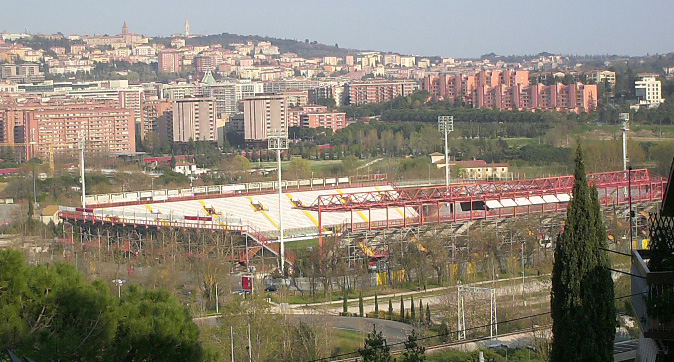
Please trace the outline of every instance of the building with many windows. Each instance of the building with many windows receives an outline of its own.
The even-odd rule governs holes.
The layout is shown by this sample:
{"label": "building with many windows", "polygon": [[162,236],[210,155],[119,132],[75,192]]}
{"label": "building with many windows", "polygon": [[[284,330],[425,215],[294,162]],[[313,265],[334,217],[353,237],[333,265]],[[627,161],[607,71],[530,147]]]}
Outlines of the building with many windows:
{"label": "building with many windows", "polygon": [[323,127],[331,129],[335,131],[346,127],[346,113],[335,111],[310,112],[300,115],[300,123],[302,128],[312,128]]}
{"label": "building with many windows", "polygon": [[287,114],[286,97],[282,95],[266,94],[243,99],[244,111],[244,139],[248,142],[258,142],[266,140],[268,136],[271,132],[280,132],[286,134],[288,129]]}
{"label": "building with many windows", "polygon": [[418,85],[414,80],[408,79],[400,80],[377,80],[353,82],[346,85],[347,95],[350,104],[358,105],[370,103],[380,103],[391,100],[399,96],[408,96],[418,89]]}
{"label": "building with many windows", "polygon": [[194,97],[188,97],[174,100],[172,108],[172,124],[170,138],[172,142],[184,143],[191,140],[198,141],[217,141],[216,122],[216,106],[214,98]]}
{"label": "building with many windows", "polygon": [[657,75],[653,74],[638,74],[639,79],[635,83],[635,92],[639,101],[639,105],[651,107],[656,107],[663,103],[661,81],[657,80]]}
{"label": "building with many windows", "polygon": [[160,51],[158,55],[158,69],[160,73],[179,73],[181,70],[181,54],[175,49],[168,48]]}
{"label": "building with many windows", "polygon": [[70,101],[62,101],[36,102],[9,105],[0,109],[0,141],[7,143],[33,143],[25,146],[25,154],[29,157],[37,156],[44,157],[52,150],[57,151],[77,148],[80,135],[84,134],[86,142],[86,148],[88,152],[135,152],[135,116],[132,110],[119,107],[119,102],[102,100]]}

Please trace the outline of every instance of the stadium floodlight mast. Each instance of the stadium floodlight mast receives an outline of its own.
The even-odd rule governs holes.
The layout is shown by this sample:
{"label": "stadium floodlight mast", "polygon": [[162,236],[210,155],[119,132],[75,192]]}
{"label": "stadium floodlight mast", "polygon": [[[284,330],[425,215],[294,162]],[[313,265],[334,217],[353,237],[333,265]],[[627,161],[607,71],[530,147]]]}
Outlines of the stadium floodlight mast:
{"label": "stadium floodlight mast", "polygon": [[275,130],[271,130],[268,135],[268,150],[276,150],[277,154],[278,178],[278,195],[279,217],[279,232],[280,254],[280,265],[281,273],[284,274],[285,254],[283,221],[282,202],[282,185],[281,162],[281,150],[288,150],[288,138],[286,130]]}
{"label": "stadium floodlight mast", "polygon": [[78,145],[80,149],[81,184],[82,198],[82,208],[86,208],[86,201],[85,196],[86,198],[85,179],[85,147],[86,137],[85,131],[79,131],[79,136]]}
{"label": "stadium floodlight mast", "polygon": [[448,133],[453,132],[454,121],[453,116],[438,116],[438,126],[439,130],[444,136],[444,142],[445,164],[445,183],[448,189],[449,188],[450,178],[449,162],[448,147]]}
{"label": "stadium floodlight mast", "polygon": [[629,131],[629,113],[620,113],[619,118],[622,122],[622,129],[621,127],[622,135],[622,140],[623,162],[623,170],[627,172],[627,166],[628,158],[626,152],[626,132]]}

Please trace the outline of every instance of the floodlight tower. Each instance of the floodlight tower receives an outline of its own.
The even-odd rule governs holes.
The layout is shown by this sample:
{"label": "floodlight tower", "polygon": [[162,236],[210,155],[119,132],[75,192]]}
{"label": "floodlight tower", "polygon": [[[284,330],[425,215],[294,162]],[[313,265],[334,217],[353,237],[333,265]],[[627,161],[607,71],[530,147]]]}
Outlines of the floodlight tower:
{"label": "floodlight tower", "polygon": [[627,172],[627,165],[628,159],[626,151],[626,132],[629,131],[629,113],[620,113],[618,118],[622,121],[622,125],[621,129],[622,133],[622,143],[623,163],[623,170]]}
{"label": "floodlight tower", "polygon": [[445,164],[445,183],[448,190],[449,190],[450,176],[449,164],[448,145],[448,133],[452,132],[454,123],[453,116],[438,116],[438,126],[439,130],[444,136],[444,142]]}
{"label": "floodlight tower", "polygon": [[285,254],[283,221],[282,202],[282,185],[281,162],[281,151],[288,149],[288,139],[286,131],[280,130],[272,130],[268,136],[268,150],[276,150],[277,154],[278,170],[278,195],[279,217],[279,232],[280,254],[281,259],[280,264],[281,273],[284,274]]}
{"label": "floodlight tower", "polygon": [[86,200],[85,169],[85,131],[80,131],[79,135],[79,139],[78,143],[80,150],[81,185],[82,197],[82,208],[86,208]]}

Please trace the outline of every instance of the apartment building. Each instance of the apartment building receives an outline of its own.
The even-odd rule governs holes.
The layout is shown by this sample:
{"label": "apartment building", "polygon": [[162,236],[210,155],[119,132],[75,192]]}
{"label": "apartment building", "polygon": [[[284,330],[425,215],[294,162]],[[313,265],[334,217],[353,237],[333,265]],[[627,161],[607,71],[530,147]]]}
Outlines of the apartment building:
{"label": "apartment building", "polygon": [[346,117],[346,113],[335,111],[323,111],[321,112],[310,112],[300,115],[300,119],[301,127],[312,128],[323,127],[332,129],[334,132],[347,126]]}
{"label": "apartment building", "polygon": [[301,115],[309,113],[316,113],[327,112],[327,107],[320,105],[311,104],[300,107],[289,108],[287,114],[288,127],[301,127]]}
{"label": "apartment building", "polygon": [[286,97],[286,105],[289,107],[300,107],[308,104],[308,91],[304,90],[288,90],[280,92],[276,94]]}
{"label": "apartment building", "polygon": [[391,100],[399,96],[408,96],[418,89],[418,85],[414,80],[406,79],[401,80],[378,80],[353,82],[346,85],[348,99],[350,104],[358,105],[370,103],[379,103]]}
{"label": "apartment building", "polygon": [[181,54],[175,49],[164,49],[159,52],[158,57],[158,69],[160,73],[179,73],[181,70]]}
{"label": "apartment building", "polygon": [[[166,125],[172,118],[173,100],[155,99],[153,100],[147,100],[142,103],[142,123],[140,128],[139,126],[140,136],[143,141],[149,133],[157,133],[161,139],[168,141]],[[162,123],[165,127],[159,127]]]}
{"label": "apartment building", "polygon": [[568,85],[561,84],[545,85],[540,83],[532,85],[529,82],[529,72],[522,70],[491,70],[468,74],[451,74],[429,75],[422,80],[422,88],[440,99],[444,99],[471,105],[475,108],[491,108],[509,110],[530,110],[543,109],[576,112],[588,112],[596,109],[598,97],[596,84],[589,85],[578,82]]}
{"label": "apartment building", "polygon": [[286,97],[282,95],[267,94],[269,95],[260,95],[243,99],[244,111],[244,139],[248,142],[258,142],[266,140],[268,136],[271,132],[280,132],[286,134],[288,129],[287,114]]}
{"label": "apartment building", "polygon": [[216,122],[216,103],[214,98],[194,97],[188,97],[174,100],[172,108],[172,124],[171,141],[181,143],[188,142],[191,140],[198,141],[217,141]]}
{"label": "apartment building", "polygon": [[635,92],[639,101],[639,105],[650,107],[656,107],[663,103],[661,81],[657,80],[657,75],[653,74],[639,74],[638,79],[635,83]]}
{"label": "apartment building", "polygon": [[98,101],[88,100],[83,102],[62,101],[37,102],[17,104],[13,104],[0,108],[0,141],[10,143],[33,143],[29,146],[25,146],[25,154],[31,157],[35,156],[42,157],[48,154],[51,147],[56,151],[70,149],[76,149],[81,134],[85,135],[87,151],[96,152],[135,152],[135,118],[132,110],[120,107],[117,101]]}

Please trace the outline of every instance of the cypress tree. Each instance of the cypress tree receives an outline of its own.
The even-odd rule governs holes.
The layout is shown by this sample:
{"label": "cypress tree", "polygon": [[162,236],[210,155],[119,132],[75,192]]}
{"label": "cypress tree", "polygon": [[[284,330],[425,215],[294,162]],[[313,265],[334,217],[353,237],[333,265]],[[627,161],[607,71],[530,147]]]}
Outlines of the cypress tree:
{"label": "cypress tree", "polygon": [[422,324],[423,324],[424,320],[424,311],[422,301],[420,298],[419,303],[419,323]]}
{"label": "cypress tree", "polygon": [[389,320],[393,320],[393,311],[392,302],[390,298],[389,300],[389,304],[388,308]]}
{"label": "cypress tree", "polygon": [[400,319],[402,322],[405,318],[405,311],[403,298],[401,295],[400,300]]}
{"label": "cypress tree", "polygon": [[413,296],[411,296],[411,300],[410,305],[411,303],[410,312],[410,319],[414,322],[416,316],[415,313],[415,306]]}
{"label": "cypress tree", "polygon": [[378,318],[379,314],[378,299],[376,292],[375,295],[375,299],[374,297],[375,304],[374,309],[375,313],[375,317]]}
{"label": "cypress tree", "polygon": [[345,316],[348,312],[348,308],[347,297],[345,293],[343,296],[343,313]]}
{"label": "cypress tree", "polygon": [[426,307],[426,313],[425,320],[426,324],[430,326],[431,324],[431,315],[429,305],[427,302]]}
{"label": "cypress tree", "polygon": [[552,280],[551,307],[553,340],[551,354],[551,361],[612,361],[616,321],[614,298],[614,288],[610,273],[610,262],[602,248],[606,248],[606,230],[603,223],[596,187],[588,187],[582,156],[582,151],[579,144],[576,152],[573,197],[569,203],[564,231],[558,237],[555,247]]}
{"label": "cypress tree", "polygon": [[359,316],[362,317],[364,316],[364,309],[362,293],[363,292],[359,293]]}

